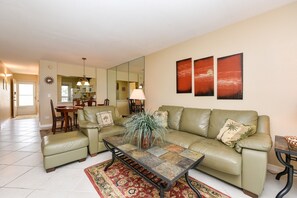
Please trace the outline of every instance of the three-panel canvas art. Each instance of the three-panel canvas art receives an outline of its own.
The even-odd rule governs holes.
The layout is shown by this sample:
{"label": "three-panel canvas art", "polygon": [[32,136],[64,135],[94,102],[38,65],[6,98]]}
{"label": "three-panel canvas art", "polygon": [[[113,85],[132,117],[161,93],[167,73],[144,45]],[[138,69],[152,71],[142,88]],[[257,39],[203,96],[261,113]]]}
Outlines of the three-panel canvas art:
{"label": "three-panel canvas art", "polygon": [[[217,99],[243,99],[243,53],[217,58]],[[214,96],[214,57],[210,56],[205,58],[194,60],[194,96]],[[187,58],[189,59],[180,60],[176,62],[177,93],[192,93],[192,58]]]}

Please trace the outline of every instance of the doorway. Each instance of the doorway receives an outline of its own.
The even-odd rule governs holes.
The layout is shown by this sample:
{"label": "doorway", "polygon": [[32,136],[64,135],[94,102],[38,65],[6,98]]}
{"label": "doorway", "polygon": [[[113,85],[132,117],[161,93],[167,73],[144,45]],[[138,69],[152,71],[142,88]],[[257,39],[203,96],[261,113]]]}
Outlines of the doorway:
{"label": "doorway", "polygon": [[29,115],[36,114],[36,107],[35,82],[23,82],[17,84],[17,115]]}

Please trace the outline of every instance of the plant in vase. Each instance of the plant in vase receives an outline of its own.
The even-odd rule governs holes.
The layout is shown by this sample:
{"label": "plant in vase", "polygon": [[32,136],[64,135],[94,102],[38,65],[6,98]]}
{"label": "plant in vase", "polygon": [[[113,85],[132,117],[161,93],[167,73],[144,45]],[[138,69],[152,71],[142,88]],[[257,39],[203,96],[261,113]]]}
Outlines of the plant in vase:
{"label": "plant in vase", "polygon": [[135,114],[128,119],[125,125],[126,127],[126,131],[124,137],[125,140],[130,142],[131,143],[135,141],[138,148],[146,149],[153,145],[154,145],[155,141],[159,140],[163,142],[165,134],[167,130],[162,124],[159,120],[155,119],[153,115],[148,112],[141,112],[136,114]]}

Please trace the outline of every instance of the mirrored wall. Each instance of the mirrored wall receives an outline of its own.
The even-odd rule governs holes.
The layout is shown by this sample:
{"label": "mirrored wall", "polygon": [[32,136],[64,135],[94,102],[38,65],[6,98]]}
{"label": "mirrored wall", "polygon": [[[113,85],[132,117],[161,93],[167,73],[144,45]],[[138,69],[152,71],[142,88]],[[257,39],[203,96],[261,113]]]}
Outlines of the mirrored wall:
{"label": "mirrored wall", "polygon": [[132,92],[135,88],[139,88],[140,86],[144,89],[144,81],[145,63],[145,59],[146,58],[142,57],[122,64],[109,69],[108,69],[107,73],[108,83],[108,98],[111,105],[117,106],[118,110],[121,115],[129,115],[129,105],[128,100]]}

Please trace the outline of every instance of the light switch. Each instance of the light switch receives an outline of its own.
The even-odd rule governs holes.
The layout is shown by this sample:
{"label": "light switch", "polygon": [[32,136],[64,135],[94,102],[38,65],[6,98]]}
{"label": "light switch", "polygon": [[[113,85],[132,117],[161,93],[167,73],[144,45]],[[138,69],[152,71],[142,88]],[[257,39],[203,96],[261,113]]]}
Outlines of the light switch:
{"label": "light switch", "polygon": [[51,94],[48,94],[49,99],[51,96]]}

